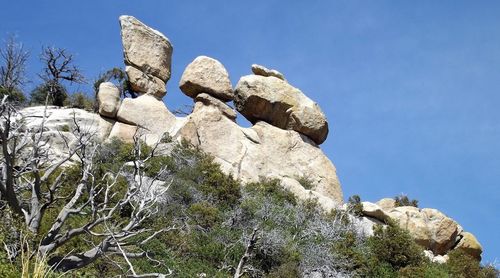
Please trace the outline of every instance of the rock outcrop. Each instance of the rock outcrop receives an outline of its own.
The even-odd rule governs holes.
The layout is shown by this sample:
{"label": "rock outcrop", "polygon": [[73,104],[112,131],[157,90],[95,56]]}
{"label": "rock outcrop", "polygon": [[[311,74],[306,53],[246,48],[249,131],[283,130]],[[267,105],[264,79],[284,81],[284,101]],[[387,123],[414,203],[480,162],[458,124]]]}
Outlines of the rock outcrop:
{"label": "rock outcrop", "polygon": [[272,76],[267,77],[259,75],[249,75],[241,78],[235,88],[235,97],[234,102],[237,110],[251,122],[255,123],[259,121],[264,121],[272,125],[283,129],[296,131],[309,137],[317,144],[321,144],[325,141],[328,134],[328,123],[325,116],[317,104],[307,97],[302,92],[285,81]]}
{"label": "rock outcrop", "polygon": [[126,71],[133,89],[139,93],[150,94],[160,99],[166,94],[165,85],[170,78],[171,74],[171,59],[173,48],[168,38],[159,32],[147,26],[132,16],[121,16],[120,19],[122,42],[124,50],[124,61],[127,66]]}
{"label": "rock outcrop", "polygon": [[[439,255],[443,256],[451,250],[459,248],[463,250],[480,261],[482,251],[482,247],[473,235],[464,231],[455,221],[436,209],[426,208],[421,209],[410,206],[404,206],[396,207],[393,199],[385,198],[375,204],[368,202],[362,202],[363,207],[362,212],[365,215],[384,222],[390,219],[398,223],[400,227],[406,229],[414,239],[416,243],[420,245],[430,252],[432,252],[432,258]],[[438,256],[436,261],[443,261]]]}

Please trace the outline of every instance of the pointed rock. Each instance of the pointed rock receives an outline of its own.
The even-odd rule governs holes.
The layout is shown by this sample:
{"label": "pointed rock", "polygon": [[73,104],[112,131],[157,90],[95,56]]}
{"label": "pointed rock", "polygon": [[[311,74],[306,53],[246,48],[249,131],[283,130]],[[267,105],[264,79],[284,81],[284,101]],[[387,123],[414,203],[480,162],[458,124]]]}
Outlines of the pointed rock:
{"label": "pointed rock", "polygon": [[280,79],[286,81],[286,80],[283,74],[278,71],[273,69],[269,69],[261,65],[254,64],[251,66],[252,72],[256,75],[258,75],[268,77],[272,76]]}

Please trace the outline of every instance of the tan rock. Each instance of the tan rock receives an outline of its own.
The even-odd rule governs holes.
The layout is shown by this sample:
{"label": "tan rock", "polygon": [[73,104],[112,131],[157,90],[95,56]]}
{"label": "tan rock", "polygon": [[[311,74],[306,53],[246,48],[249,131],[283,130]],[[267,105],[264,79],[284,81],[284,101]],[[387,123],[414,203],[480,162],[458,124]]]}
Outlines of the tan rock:
{"label": "tan rock", "polygon": [[325,116],[317,104],[304,95],[301,91],[282,80],[272,77],[266,77],[258,75],[249,75],[241,78],[236,86],[234,102],[237,110],[251,122],[264,121],[272,125],[283,129],[294,130],[307,136],[313,140],[316,144],[320,144],[325,141],[328,134],[328,124]]}
{"label": "tan rock", "polygon": [[121,122],[133,125],[136,125],[144,129],[146,133],[162,134],[169,131],[175,124],[176,118],[167,108],[163,102],[149,95],[143,95],[136,98],[127,98],[122,101],[122,104],[117,114],[117,119]]}
{"label": "tan rock", "polygon": [[161,99],[166,95],[165,82],[158,78],[154,76],[146,74],[143,72],[132,66],[126,66],[126,72],[128,76],[132,89],[137,92],[144,94],[149,94],[154,96],[159,99]]}
{"label": "tan rock", "polygon": [[110,132],[109,137],[110,139],[115,138],[117,138],[125,142],[130,143],[134,142],[134,137],[136,134],[137,130],[137,126],[127,124],[119,122],[116,122]]}
{"label": "tan rock", "polygon": [[182,92],[192,98],[201,93],[206,93],[224,101],[228,101],[233,99],[233,94],[232,87],[227,70],[225,68],[220,62],[212,58],[204,56],[199,56],[187,66],[181,78],[179,85]]}
{"label": "tan rock", "polygon": [[395,207],[395,200],[391,198],[384,198],[375,203],[384,210],[389,210]]}
{"label": "tan rock", "polygon": [[97,96],[97,100],[99,108],[99,114],[106,117],[113,118],[115,117],[120,105],[120,90],[113,83],[109,82],[104,82],[99,85],[99,90]]}
{"label": "tan rock", "polygon": [[[330,161],[323,153],[309,138],[293,131],[280,129],[264,122],[259,122],[251,128],[243,128],[227,117],[216,106],[197,104],[192,114],[187,117],[186,123],[180,130],[176,137],[186,139],[202,150],[213,155],[224,171],[245,182],[259,181],[260,177],[277,178],[283,181],[300,198],[307,196],[313,196],[319,199],[325,208],[331,207],[335,204],[339,205],[343,203],[342,193],[334,165]],[[306,191],[295,179],[297,172],[309,177],[314,187]]]}
{"label": "tan rock", "polygon": [[280,79],[286,81],[286,80],[283,74],[278,71],[273,69],[269,69],[261,65],[254,64],[251,66],[253,74],[258,75],[268,77],[272,76]]}
{"label": "tan rock", "polygon": [[390,217],[398,222],[400,226],[408,231],[412,235],[415,240],[415,242],[427,249],[431,250],[435,255],[443,255],[453,247],[458,231],[458,226],[456,222],[442,213],[435,209],[425,208],[421,210],[415,207],[407,206],[402,207],[397,207],[387,212]]}
{"label": "tan rock", "polygon": [[103,117],[99,117],[99,119],[97,135],[99,139],[99,140],[103,141],[108,138],[111,131],[116,121],[115,120]]}
{"label": "tan rock", "polygon": [[483,250],[481,245],[478,241],[474,235],[468,232],[462,232],[460,236],[461,238],[459,242],[455,248],[456,249],[462,250],[476,259],[480,261],[481,259],[481,255]]}
{"label": "tan rock", "polygon": [[201,93],[196,96],[195,101],[197,101],[201,102],[206,105],[211,105],[219,109],[222,113],[224,115],[230,119],[235,120],[237,116],[236,112],[230,107],[225,103],[214,97],[210,96],[210,95],[205,93]]}
{"label": "tan rock", "polygon": [[387,220],[389,217],[386,213],[381,207],[376,204],[375,204],[368,202],[362,202],[363,209],[362,210],[363,215],[372,217],[378,220],[383,222]]}
{"label": "tan rock", "polygon": [[168,38],[158,31],[147,26],[132,16],[124,16],[119,17],[121,29],[121,34],[124,51],[124,58],[127,65],[133,66],[146,74],[157,77],[165,82],[169,80],[171,75],[171,59],[173,48]]}

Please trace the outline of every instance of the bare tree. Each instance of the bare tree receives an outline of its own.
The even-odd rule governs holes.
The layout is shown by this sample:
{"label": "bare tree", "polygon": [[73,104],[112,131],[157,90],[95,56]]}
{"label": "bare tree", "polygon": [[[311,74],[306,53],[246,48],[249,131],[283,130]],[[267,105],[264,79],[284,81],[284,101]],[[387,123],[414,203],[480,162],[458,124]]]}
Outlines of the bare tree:
{"label": "bare tree", "polygon": [[53,99],[53,105],[62,106],[66,95],[63,82],[76,83],[85,83],[85,80],[79,68],[74,65],[74,58],[72,54],[68,53],[66,49],[53,47],[43,47],[40,59],[43,64],[43,68],[42,72],[39,76],[44,81],[48,88],[48,93],[47,97],[51,96]]}
{"label": "bare tree", "polygon": [[[141,154],[141,143],[136,133],[134,144],[134,160],[124,164],[115,172],[106,172],[100,179],[96,174],[96,164],[94,159],[102,147],[94,138],[92,133],[73,119],[75,127],[73,133],[76,140],[63,139],[68,153],[56,161],[49,156],[44,130],[45,115],[37,131],[29,131],[26,127],[23,117],[4,97],[0,103],[0,136],[2,151],[0,158],[0,201],[4,202],[15,217],[21,217],[26,228],[42,240],[36,246],[34,255],[49,258],[49,264],[58,270],[66,271],[83,267],[104,256],[110,259],[117,256],[123,258],[114,262],[127,275],[133,277],[159,277],[163,275],[154,273],[147,276],[137,274],[130,259],[144,257],[156,263],[162,263],[153,259],[149,253],[143,250],[143,246],[159,234],[177,229],[173,226],[156,229],[147,228],[143,222],[153,219],[158,212],[161,198],[169,188],[169,184],[158,185],[157,179],[166,169],[161,169],[155,177],[145,177],[143,165],[155,155],[156,145],[149,154]],[[93,246],[87,250],[77,250],[64,256],[50,255],[74,238],[84,235],[91,235]],[[66,166],[75,158],[78,162],[80,174],[78,180],[73,180],[75,188],[69,197],[64,195],[62,188],[66,175]],[[48,233],[40,234],[41,222],[48,221],[45,215],[48,208],[60,208],[57,217],[49,225]],[[84,216],[86,220],[80,226],[68,225],[71,218]],[[116,190],[119,178],[126,178],[128,185],[124,192]],[[128,208],[128,216],[120,222],[114,221],[124,208]]]}
{"label": "bare tree", "polygon": [[26,78],[25,73],[27,60],[29,57],[29,52],[25,50],[22,44],[16,42],[15,37],[12,35],[7,38],[4,47],[0,49],[0,86],[5,92],[3,93],[11,96],[11,100],[18,101],[23,100],[21,91],[20,90],[22,86],[26,84]]}

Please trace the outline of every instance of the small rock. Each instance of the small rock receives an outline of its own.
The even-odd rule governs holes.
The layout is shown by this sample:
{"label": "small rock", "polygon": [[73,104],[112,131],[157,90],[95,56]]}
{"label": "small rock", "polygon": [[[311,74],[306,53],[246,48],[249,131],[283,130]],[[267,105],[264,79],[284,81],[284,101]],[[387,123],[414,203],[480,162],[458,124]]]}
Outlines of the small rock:
{"label": "small rock", "polygon": [[286,80],[283,74],[278,71],[273,69],[269,69],[261,65],[255,64],[251,65],[252,71],[255,75],[265,76],[266,77],[272,76],[280,79],[286,81]]}
{"label": "small rock", "polygon": [[99,108],[99,114],[106,117],[113,118],[115,117],[120,105],[120,92],[118,88],[113,83],[109,82],[104,82],[99,85],[99,90],[97,96],[97,100]]}
{"label": "small rock", "polygon": [[206,93],[224,101],[229,101],[233,99],[233,94],[232,87],[227,70],[225,68],[220,62],[212,58],[204,56],[199,56],[187,66],[181,78],[179,85],[182,92],[192,98],[201,93]]}

